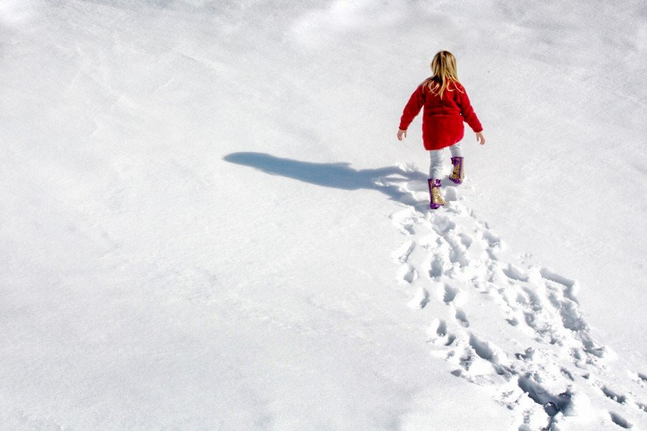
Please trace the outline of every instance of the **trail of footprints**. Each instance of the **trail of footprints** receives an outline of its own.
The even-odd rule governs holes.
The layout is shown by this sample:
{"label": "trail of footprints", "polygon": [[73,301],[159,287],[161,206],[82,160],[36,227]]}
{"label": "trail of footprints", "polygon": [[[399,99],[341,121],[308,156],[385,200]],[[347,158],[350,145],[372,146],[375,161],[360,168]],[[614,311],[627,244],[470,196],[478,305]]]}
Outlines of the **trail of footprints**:
{"label": "trail of footprints", "polygon": [[[561,424],[570,428],[604,427],[611,430],[631,429],[647,422],[647,374],[624,370],[611,350],[595,342],[577,301],[578,283],[535,263],[529,254],[513,255],[499,237],[463,203],[455,187],[445,187],[444,192],[448,205],[435,212],[426,210],[427,191],[425,182],[392,182],[421,205],[405,205],[390,218],[406,239],[393,254],[394,260],[400,267],[397,275],[401,288],[410,298],[408,306],[431,316],[427,336],[434,356],[445,359],[453,376],[490,389],[495,400],[509,408],[517,418],[519,430],[558,430]],[[623,383],[623,389],[613,388],[604,382]],[[469,179],[461,188],[470,193]],[[388,180],[381,179],[382,184],[389,185]]]}

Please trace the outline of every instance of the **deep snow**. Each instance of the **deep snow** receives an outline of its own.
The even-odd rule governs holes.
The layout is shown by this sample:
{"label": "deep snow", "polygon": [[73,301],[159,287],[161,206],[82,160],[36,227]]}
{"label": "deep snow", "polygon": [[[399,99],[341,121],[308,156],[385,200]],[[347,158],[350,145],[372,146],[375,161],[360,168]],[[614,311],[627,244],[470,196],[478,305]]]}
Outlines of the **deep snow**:
{"label": "deep snow", "polygon": [[[0,428],[11,429],[536,429],[552,425],[562,429],[639,429],[647,423],[647,341],[643,334],[645,304],[645,176],[647,11],[641,2],[484,2],[330,1],[314,3],[266,1],[4,1],[0,5],[1,154],[0,254]],[[428,63],[439,48],[457,55],[460,77],[485,128],[488,143],[480,148],[468,132],[464,141],[468,180],[459,188],[445,187],[448,207],[432,214],[425,210],[426,155],[421,145],[417,118],[404,144],[394,139],[399,117],[409,94],[428,73]]]}

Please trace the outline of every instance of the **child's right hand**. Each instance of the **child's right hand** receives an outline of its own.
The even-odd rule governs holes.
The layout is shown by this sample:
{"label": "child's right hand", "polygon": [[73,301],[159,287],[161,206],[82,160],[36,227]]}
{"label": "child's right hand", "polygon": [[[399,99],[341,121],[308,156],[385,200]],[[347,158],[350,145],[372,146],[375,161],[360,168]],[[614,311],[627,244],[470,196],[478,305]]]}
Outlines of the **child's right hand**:
{"label": "child's right hand", "polygon": [[485,143],[485,138],[483,132],[480,132],[476,133],[476,139],[479,144],[484,145]]}
{"label": "child's right hand", "polygon": [[402,141],[403,137],[406,138],[407,132],[408,131],[399,129],[397,135],[398,140],[401,141]]}

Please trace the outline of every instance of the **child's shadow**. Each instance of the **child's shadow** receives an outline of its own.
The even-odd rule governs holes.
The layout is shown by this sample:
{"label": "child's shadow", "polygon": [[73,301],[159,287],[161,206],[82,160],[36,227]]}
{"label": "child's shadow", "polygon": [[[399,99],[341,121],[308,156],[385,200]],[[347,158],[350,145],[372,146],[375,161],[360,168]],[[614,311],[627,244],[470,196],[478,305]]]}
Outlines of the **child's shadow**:
{"label": "child's shadow", "polygon": [[399,184],[413,181],[425,183],[427,178],[423,173],[407,171],[396,167],[387,167],[376,169],[356,170],[350,167],[350,163],[315,163],[277,157],[265,153],[245,152],[240,152],[227,155],[223,159],[228,162],[252,167],[272,175],[277,175],[324,187],[346,190],[356,190],[363,189],[380,191],[385,194],[392,200],[416,207],[419,211],[425,208],[426,204],[416,201],[411,194],[400,189]]}

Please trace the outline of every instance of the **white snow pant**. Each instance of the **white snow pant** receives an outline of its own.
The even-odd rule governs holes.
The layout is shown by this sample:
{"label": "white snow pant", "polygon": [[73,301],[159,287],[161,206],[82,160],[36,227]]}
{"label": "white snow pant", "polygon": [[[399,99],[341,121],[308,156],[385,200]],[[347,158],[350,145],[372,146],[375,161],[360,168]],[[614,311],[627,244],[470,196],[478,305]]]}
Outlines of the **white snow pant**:
{"label": "white snow pant", "polygon": [[[430,163],[429,178],[436,179],[441,179],[443,172],[443,161],[446,148],[438,150],[430,150]],[[448,147],[450,151],[452,157],[462,157],[463,153],[461,147],[460,142]]]}

